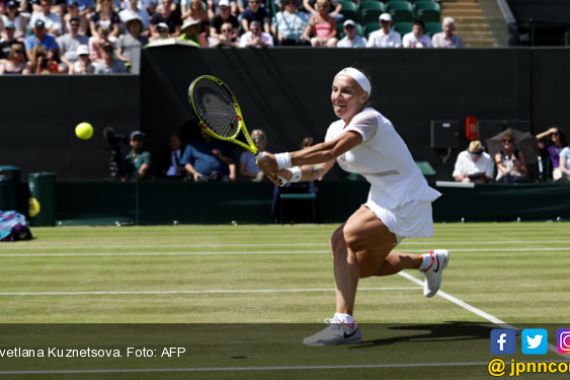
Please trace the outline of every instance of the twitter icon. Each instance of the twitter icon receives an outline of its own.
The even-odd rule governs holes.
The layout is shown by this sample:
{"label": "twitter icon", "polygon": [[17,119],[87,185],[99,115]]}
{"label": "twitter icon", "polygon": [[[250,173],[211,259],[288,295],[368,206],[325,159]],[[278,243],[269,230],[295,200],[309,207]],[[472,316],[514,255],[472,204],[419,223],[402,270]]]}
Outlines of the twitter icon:
{"label": "twitter icon", "polygon": [[529,355],[543,355],[547,353],[548,349],[548,332],[544,329],[523,329],[522,332],[521,339],[522,353]]}

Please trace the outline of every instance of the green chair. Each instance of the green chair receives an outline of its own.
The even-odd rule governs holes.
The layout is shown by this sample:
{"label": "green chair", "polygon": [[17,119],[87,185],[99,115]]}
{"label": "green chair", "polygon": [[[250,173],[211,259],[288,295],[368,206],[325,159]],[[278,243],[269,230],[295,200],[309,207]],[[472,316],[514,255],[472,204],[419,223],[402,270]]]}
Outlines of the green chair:
{"label": "green chair", "polygon": [[436,33],[442,32],[442,27],[440,22],[426,22],[425,25],[425,33],[431,36]]}
{"label": "green chair", "polygon": [[394,24],[394,28],[402,37],[406,34],[412,31],[412,29],[413,23],[409,22],[402,21]]}
{"label": "green chair", "polygon": [[356,22],[358,22],[359,18],[358,9],[357,5],[352,1],[348,0],[337,0],[342,6],[342,10],[339,12],[344,16],[344,20],[346,20],[350,19]]}
{"label": "green chair", "polygon": [[378,22],[374,22],[372,23],[368,23],[364,25],[364,35],[368,38],[370,34],[371,33],[381,28]]}
{"label": "green chair", "polygon": [[414,10],[415,18],[424,22],[424,23],[429,22],[439,22],[441,17],[441,12],[439,4],[432,1],[421,0],[423,1],[418,1],[414,4],[413,8]]}
{"label": "green chair", "polygon": [[372,0],[365,0],[360,4],[359,8],[360,18],[360,22],[364,24],[371,22],[378,21],[380,15],[385,12],[385,7],[383,3],[376,1]]}
{"label": "green chair", "polygon": [[413,19],[412,5],[407,1],[391,1],[386,4],[386,11],[391,14],[393,22],[394,23],[403,21],[408,22],[412,22],[414,18]]}

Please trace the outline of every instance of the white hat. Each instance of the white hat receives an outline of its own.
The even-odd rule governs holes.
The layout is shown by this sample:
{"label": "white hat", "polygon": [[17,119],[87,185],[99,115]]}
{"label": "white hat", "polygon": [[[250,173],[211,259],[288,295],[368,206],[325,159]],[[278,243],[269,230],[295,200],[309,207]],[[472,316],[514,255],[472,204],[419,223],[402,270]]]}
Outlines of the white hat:
{"label": "white hat", "polygon": [[355,26],[355,22],[353,20],[349,19],[345,21],[343,25],[344,27],[351,26],[349,25],[354,26]]}
{"label": "white hat", "polygon": [[230,5],[230,1],[228,0],[220,0],[218,5],[220,6],[224,6],[229,7]]}
{"label": "white hat", "polygon": [[202,22],[200,20],[191,18],[185,21],[181,28],[182,31],[192,26],[198,25]]}
{"label": "white hat", "polygon": [[138,14],[132,11],[128,11],[124,17],[124,18],[123,22],[126,24],[132,21],[136,20],[142,23],[142,20]]}
{"label": "white hat", "polygon": [[379,20],[382,21],[392,22],[392,18],[390,14],[388,13],[383,13],[379,16]]}
{"label": "white hat", "polygon": [[78,56],[83,55],[89,55],[89,49],[87,45],[79,45],[77,49],[77,54]]}

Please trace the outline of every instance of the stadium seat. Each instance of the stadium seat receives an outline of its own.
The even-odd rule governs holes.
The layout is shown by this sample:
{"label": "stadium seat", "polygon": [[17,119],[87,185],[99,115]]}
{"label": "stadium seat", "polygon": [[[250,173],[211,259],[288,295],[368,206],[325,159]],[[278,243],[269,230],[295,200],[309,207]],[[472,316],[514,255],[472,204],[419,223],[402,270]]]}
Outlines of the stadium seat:
{"label": "stadium seat", "polygon": [[353,1],[349,0],[338,0],[338,2],[342,5],[342,9],[340,13],[344,16],[344,20],[346,20],[350,19],[356,22],[360,21],[359,20],[358,8],[357,6]]}
{"label": "stadium seat", "polygon": [[412,22],[413,20],[412,5],[407,1],[391,1],[386,4],[386,11],[391,14],[394,23],[401,22],[401,21]]}
{"label": "stadium seat", "polygon": [[436,33],[438,33],[442,31],[442,27],[440,22],[426,22],[425,25],[425,33],[431,36]]}
{"label": "stadium seat", "polygon": [[369,34],[374,31],[379,29],[380,27],[379,23],[377,22],[372,22],[364,25],[364,34],[368,39]]}
{"label": "stadium seat", "polygon": [[440,6],[436,3],[432,1],[426,0],[418,1],[413,6],[415,18],[424,22],[424,23],[429,22],[439,22],[441,17]]}
{"label": "stadium seat", "polygon": [[370,22],[378,22],[379,16],[385,12],[385,7],[383,3],[377,1],[371,0],[365,0],[359,5],[360,21],[363,25]]}
{"label": "stadium seat", "polygon": [[398,32],[399,32],[402,37],[406,34],[412,31],[412,26],[414,25],[410,22],[399,22],[394,25],[394,29]]}

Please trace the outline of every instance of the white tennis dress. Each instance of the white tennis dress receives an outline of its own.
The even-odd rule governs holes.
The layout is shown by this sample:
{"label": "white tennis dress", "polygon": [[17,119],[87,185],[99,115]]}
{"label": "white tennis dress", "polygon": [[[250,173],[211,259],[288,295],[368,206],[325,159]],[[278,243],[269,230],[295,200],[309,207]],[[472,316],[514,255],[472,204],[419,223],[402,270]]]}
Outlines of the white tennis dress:
{"label": "white tennis dress", "polygon": [[371,185],[366,206],[377,215],[380,220],[400,239],[406,237],[427,237],[433,235],[433,224],[431,203],[438,198],[441,194],[429,186],[412,157],[406,145],[389,120],[373,108],[367,107],[352,118],[351,122],[347,126],[342,119],[333,122],[328,128],[325,141],[333,140],[346,131],[355,131],[363,137],[363,143],[338,157],[337,161],[341,168],[349,172],[354,172],[364,176]]}

